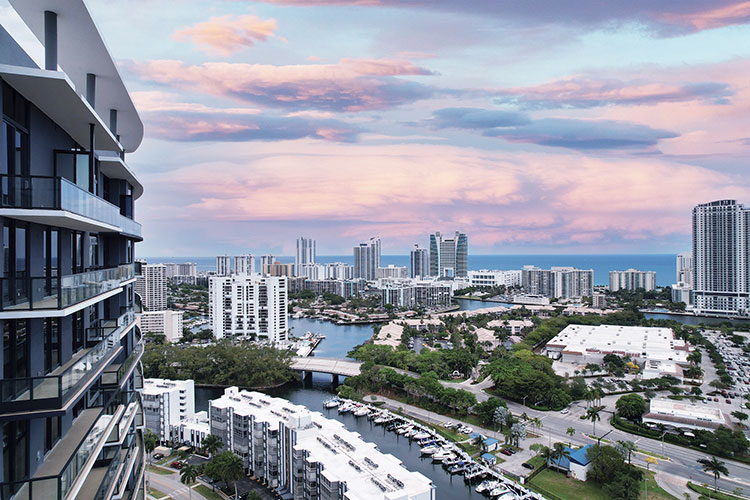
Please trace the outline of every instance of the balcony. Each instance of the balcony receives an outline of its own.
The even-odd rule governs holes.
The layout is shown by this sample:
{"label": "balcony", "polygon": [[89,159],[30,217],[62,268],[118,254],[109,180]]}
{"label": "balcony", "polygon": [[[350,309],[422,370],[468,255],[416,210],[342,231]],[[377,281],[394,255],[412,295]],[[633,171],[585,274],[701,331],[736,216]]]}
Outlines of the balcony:
{"label": "balcony", "polygon": [[75,306],[100,295],[120,288],[125,282],[135,279],[134,268],[133,264],[125,264],[114,268],[91,271],[59,277],[12,277],[0,278],[0,287],[2,291],[0,298],[0,318],[24,317],[29,315],[17,315],[21,311],[48,310],[61,310],[61,314],[45,314],[45,316],[64,316],[75,311],[65,311],[65,309]]}
{"label": "balcony", "polygon": [[[128,407],[135,399],[135,392],[119,393],[113,395],[106,404],[96,407],[83,410],[65,435],[52,449],[33,477],[27,480],[0,484],[0,500],[34,500],[38,499],[53,500],[63,500],[68,497],[75,498],[85,485],[108,438]],[[104,479],[106,471],[99,476]]]}
{"label": "balcony", "polygon": [[48,412],[55,410],[62,411],[97,378],[122,350],[119,330],[114,330],[91,348],[78,353],[73,359],[47,376],[0,380],[0,414]]}
{"label": "balcony", "polygon": [[109,368],[103,373],[101,381],[103,386],[121,386],[125,380],[129,379],[133,372],[137,364],[141,360],[144,350],[143,342],[138,342],[134,347],[127,359],[122,364],[111,364]]}
{"label": "balcony", "polygon": [[[130,218],[122,215],[119,207],[101,198],[63,177],[29,176],[15,176],[1,175],[0,182],[2,189],[0,200],[0,215],[42,224],[66,227],[78,230],[100,232],[116,232],[141,240],[141,225]],[[88,155],[79,155],[88,161]]]}

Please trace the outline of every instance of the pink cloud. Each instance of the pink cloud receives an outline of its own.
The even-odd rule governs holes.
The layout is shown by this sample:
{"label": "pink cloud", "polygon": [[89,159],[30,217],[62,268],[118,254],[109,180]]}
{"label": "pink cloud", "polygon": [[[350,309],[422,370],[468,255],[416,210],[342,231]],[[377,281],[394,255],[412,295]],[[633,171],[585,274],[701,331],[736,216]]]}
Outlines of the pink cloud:
{"label": "pink cloud", "polygon": [[266,41],[269,37],[273,36],[277,26],[276,20],[272,19],[264,20],[252,15],[246,15],[236,16],[227,15],[219,17],[212,17],[207,20],[174,32],[173,39],[180,41],[189,41],[211,55],[229,56],[235,52],[244,48],[253,46],[257,41]]}
{"label": "pink cloud", "polygon": [[430,75],[430,71],[406,61],[382,59],[344,59],[336,64],[316,64],[280,66],[252,64],[213,62],[200,65],[189,65],[180,61],[162,60],[130,63],[129,68],[143,80],[178,88],[196,90],[209,94],[270,107],[291,108],[297,111],[301,109],[315,109],[333,111],[359,111],[389,108],[429,97],[432,93],[431,89],[417,82],[402,79],[397,76]]}
{"label": "pink cloud", "polygon": [[716,7],[712,7],[694,12],[678,13],[680,12],[668,12],[656,17],[660,20],[672,24],[680,25],[691,28],[692,30],[699,31],[741,24],[746,24],[750,22],[750,2],[746,1]]}

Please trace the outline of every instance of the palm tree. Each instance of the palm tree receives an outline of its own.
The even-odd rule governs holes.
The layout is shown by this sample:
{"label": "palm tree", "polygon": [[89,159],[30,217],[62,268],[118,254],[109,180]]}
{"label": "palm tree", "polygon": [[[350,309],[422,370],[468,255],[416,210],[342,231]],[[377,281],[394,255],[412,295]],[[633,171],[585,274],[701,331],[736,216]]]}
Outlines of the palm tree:
{"label": "palm tree", "polygon": [[200,467],[196,465],[186,464],[180,471],[180,482],[188,486],[189,496],[191,500],[192,497],[192,485],[196,482],[197,478],[201,475],[201,471]]}
{"label": "palm tree", "polygon": [[222,440],[218,437],[212,434],[210,434],[203,439],[202,443],[202,447],[205,452],[209,454],[209,458],[212,458],[214,454],[218,452],[223,446]]}
{"label": "palm tree", "polygon": [[225,464],[224,473],[224,477],[225,481],[232,481],[234,485],[235,494],[234,498],[238,498],[237,489],[237,481],[245,475],[244,466],[241,458],[235,454],[233,452]]}
{"label": "palm tree", "polygon": [[[156,447],[157,443],[157,436],[148,428],[143,435],[143,440],[144,448],[147,453],[147,458],[151,466],[152,463],[152,453]],[[146,474],[147,481],[147,487],[149,482],[149,474]]]}
{"label": "palm tree", "polygon": [[[568,427],[565,433],[571,437],[572,437],[575,435],[576,431],[573,427]],[[572,440],[569,444],[572,449]]]}
{"label": "palm tree", "polygon": [[554,454],[554,450],[550,448],[545,446],[542,450],[540,454],[545,460],[546,465],[549,466],[550,461],[554,459],[555,458]]}
{"label": "palm tree", "polygon": [[715,482],[715,491],[718,491],[717,483],[718,479],[721,474],[728,475],[729,473],[725,463],[719,460],[715,456],[710,458],[698,459],[697,462],[703,466],[703,471],[708,473],[713,474]]}
{"label": "palm tree", "polygon": [[565,447],[563,443],[558,442],[553,445],[552,454],[553,452],[553,458],[556,462],[557,467],[560,468],[561,461],[565,458],[570,459],[570,451]]}
{"label": "palm tree", "polygon": [[593,435],[596,435],[595,427],[597,421],[601,420],[600,414],[602,407],[598,406],[596,407],[592,407],[588,409],[585,417],[586,420],[591,420],[593,424]]}
{"label": "palm tree", "polygon": [[618,446],[624,451],[622,452],[627,452],[628,465],[631,461],[632,452],[636,451],[636,446],[635,442],[631,441],[618,441]]}

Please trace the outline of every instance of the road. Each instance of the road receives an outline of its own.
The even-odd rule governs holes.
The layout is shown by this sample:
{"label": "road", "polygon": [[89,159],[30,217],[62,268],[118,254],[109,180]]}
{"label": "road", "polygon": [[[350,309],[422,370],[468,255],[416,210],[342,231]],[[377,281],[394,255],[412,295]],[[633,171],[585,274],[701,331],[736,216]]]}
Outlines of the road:
{"label": "road", "polygon": [[[168,475],[163,475],[147,471],[147,480],[149,485],[175,500],[190,500],[190,496],[188,491],[188,487],[180,482],[180,475],[176,473]],[[193,489],[192,496],[192,500],[206,500],[206,498]]]}

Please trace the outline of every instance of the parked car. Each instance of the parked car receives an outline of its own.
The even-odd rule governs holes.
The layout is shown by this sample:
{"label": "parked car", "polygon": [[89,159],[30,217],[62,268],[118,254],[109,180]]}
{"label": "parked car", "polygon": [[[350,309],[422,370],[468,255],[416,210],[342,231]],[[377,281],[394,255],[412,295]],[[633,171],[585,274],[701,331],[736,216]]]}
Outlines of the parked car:
{"label": "parked car", "polygon": [[152,458],[155,460],[158,460],[164,458],[164,455],[160,453],[155,453]]}
{"label": "parked car", "polygon": [[504,448],[505,449],[501,449],[500,452],[501,453],[507,456],[512,456],[512,454],[509,450]]}
{"label": "parked car", "polygon": [[535,468],[535,466],[533,464],[526,462],[522,464],[523,467],[528,469],[530,470],[534,470]]}
{"label": "parked car", "polygon": [[730,399],[725,399],[726,404],[731,404],[731,403]]}
{"label": "parked car", "polygon": [[170,466],[176,469],[182,469],[184,465],[183,462],[179,461],[175,461],[171,463]]}
{"label": "parked car", "polygon": [[570,411],[569,410],[568,408],[564,408],[559,412],[562,414],[566,414]]}

